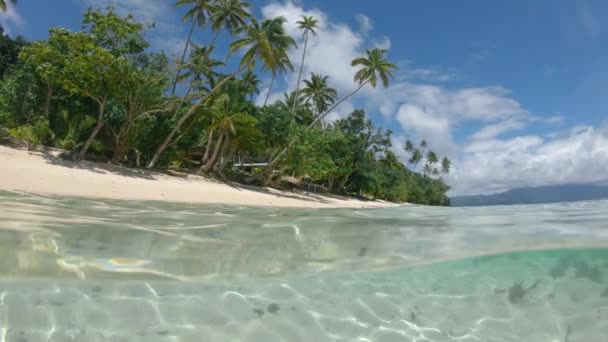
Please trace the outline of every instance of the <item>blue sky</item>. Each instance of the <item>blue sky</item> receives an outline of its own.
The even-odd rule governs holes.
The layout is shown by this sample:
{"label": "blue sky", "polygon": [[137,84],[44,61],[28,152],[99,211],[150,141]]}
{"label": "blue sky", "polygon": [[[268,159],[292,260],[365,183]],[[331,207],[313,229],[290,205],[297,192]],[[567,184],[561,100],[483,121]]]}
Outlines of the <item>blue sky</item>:
{"label": "blue sky", "polygon": [[[334,86],[343,94],[354,87],[349,61],[368,47],[381,46],[390,48],[389,58],[401,66],[398,76],[389,90],[367,89],[333,113],[334,118],[344,116],[354,108],[363,107],[377,123],[394,131],[397,145],[407,137],[415,139],[426,138],[433,149],[454,159],[454,171],[447,179],[456,194],[483,193],[503,190],[514,186],[556,184],[572,182],[608,183],[608,95],[608,24],[602,19],[608,17],[608,1],[576,0],[453,1],[331,0],[276,1],[254,0],[253,5],[258,16],[285,15],[289,21],[285,29],[297,36],[294,23],[302,13],[320,17],[324,29],[311,43],[305,70],[328,74]],[[170,0],[55,0],[51,1],[22,1],[0,20],[12,35],[21,34],[30,39],[44,39],[50,26],[59,25],[79,29],[82,10],[91,5],[98,7],[111,3],[124,12],[130,11],[142,20],[158,24],[147,34],[154,48],[176,53],[183,45],[187,28],[179,23],[181,11],[172,9]],[[294,75],[285,75],[271,95],[271,99],[280,98],[283,92],[295,88]],[[196,33],[196,41],[203,44],[209,40],[205,31]],[[294,49],[290,54],[295,62],[299,62],[300,51]]]}

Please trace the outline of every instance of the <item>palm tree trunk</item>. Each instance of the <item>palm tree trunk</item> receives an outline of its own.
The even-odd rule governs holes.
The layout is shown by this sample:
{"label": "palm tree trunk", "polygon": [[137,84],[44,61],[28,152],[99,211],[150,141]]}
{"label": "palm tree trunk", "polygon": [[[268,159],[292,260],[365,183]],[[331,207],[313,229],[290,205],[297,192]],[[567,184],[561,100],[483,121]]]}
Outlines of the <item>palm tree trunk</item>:
{"label": "palm tree trunk", "polygon": [[297,102],[299,95],[299,91],[303,69],[305,58],[307,48],[308,38],[308,30],[305,35],[305,41],[299,72],[295,94],[295,97],[294,102],[292,108],[292,116],[295,121],[295,111]]}
{"label": "palm tree trunk", "polygon": [[193,20],[192,26],[189,32],[188,36],[182,55],[175,79],[173,84],[172,91],[171,95],[174,95],[176,91],[176,87],[178,82],[182,67],[183,63],[184,63],[186,54],[192,37],[193,31],[196,25],[196,20]]}
{"label": "palm tree trunk", "polygon": [[220,154],[220,160],[218,165],[217,166],[216,170],[219,172],[223,171],[224,168],[227,163],[227,151],[230,139],[230,135],[226,135],[226,138],[222,147]]}
{"label": "palm tree trunk", "polygon": [[206,148],[205,153],[201,162],[201,165],[207,162],[209,158],[210,152],[212,145],[214,132],[212,129],[209,133],[208,138],[208,140]]}
{"label": "palm tree trunk", "polygon": [[370,81],[365,81],[364,83],[360,84],[361,85],[352,92],[341,99],[337,102],[324,113],[320,115],[318,115],[315,119],[307,128],[309,129],[313,127],[317,123],[321,120],[336,108],[342,103],[354,95],[364,87]]}
{"label": "palm tree trunk", "polygon": [[209,55],[210,51],[215,45],[216,42],[218,38],[220,33],[221,33],[221,30],[217,30],[214,35],[210,43],[206,53],[206,58]]}
{"label": "palm tree trunk", "polygon": [[230,75],[226,77],[219,83],[209,92],[203,97],[194,105],[190,109],[179,121],[156,151],[152,159],[146,168],[153,168],[156,164],[161,155],[165,150],[171,141],[173,137],[185,122],[195,113],[197,109],[204,105],[205,102],[227,82],[233,78],[246,69],[247,65],[243,65],[236,71]]}
{"label": "palm tree trunk", "polygon": [[219,153],[221,146],[222,148],[223,139],[225,135],[226,134],[223,134],[219,136],[218,141],[217,141],[212,155],[210,159],[202,166],[201,167],[199,171],[205,173],[209,172],[213,166],[214,165]]}
{"label": "palm tree trunk", "polygon": [[84,145],[79,154],[79,159],[84,159],[89,148],[95,138],[104,125],[104,117],[106,101],[104,97],[102,100],[98,101],[99,105],[98,121],[95,127],[89,137],[86,141]]}
{"label": "palm tree trunk", "polygon": [[271,80],[271,81],[268,92],[265,99],[263,106],[266,106],[270,96],[272,88],[273,88],[274,83],[276,76],[273,72],[273,74]]}

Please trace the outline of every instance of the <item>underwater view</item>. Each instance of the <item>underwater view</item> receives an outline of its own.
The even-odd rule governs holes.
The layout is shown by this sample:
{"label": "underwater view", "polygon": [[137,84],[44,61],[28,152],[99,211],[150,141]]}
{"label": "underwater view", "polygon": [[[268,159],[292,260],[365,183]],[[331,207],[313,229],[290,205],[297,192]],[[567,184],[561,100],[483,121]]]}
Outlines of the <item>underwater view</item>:
{"label": "underwater view", "polygon": [[377,209],[288,209],[193,205],[42,196],[0,191],[0,341],[452,341],[605,341],[608,335],[608,201],[544,205],[474,208],[436,208],[413,206]]}

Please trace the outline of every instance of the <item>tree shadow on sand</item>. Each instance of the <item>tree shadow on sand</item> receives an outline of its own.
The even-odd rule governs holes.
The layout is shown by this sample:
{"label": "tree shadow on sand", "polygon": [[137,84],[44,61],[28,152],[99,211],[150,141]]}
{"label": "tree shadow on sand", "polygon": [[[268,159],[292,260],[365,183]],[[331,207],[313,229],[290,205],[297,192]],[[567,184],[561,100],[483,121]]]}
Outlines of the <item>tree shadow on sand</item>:
{"label": "tree shadow on sand", "polygon": [[28,153],[38,155],[44,158],[46,162],[50,164],[73,169],[78,169],[87,170],[99,174],[108,174],[151,180],[155,180],[154,175],[155,172],[141,169],[129,168],[116,165],[100,163],[89,161],[75,161],[62,158],[48,151],[40,151],[36,152],[30,152]]}

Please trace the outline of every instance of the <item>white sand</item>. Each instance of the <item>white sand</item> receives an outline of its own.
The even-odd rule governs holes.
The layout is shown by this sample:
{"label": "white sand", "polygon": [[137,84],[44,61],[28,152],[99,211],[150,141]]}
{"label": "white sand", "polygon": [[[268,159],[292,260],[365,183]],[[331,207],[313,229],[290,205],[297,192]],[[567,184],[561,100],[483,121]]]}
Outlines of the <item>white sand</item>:
{"label": "white sand", "polygon": [[196,176],[189,176],[185,178],[174,177],[160,173],[114,166],[106,164],[87,162],[71,162],[55,157],[59,152],[31,152],[0,146],[0,190],[21,191],[41,194],[135,200],[156,200],[174,202],[229,204],[252,206],[296,207],[301,208],[361,208],[394,206],[394,204],[383,202],[367,202],[349,198],[334,196],[324,196],[294,192],[279,191],[274,189],[250,187],[237,184],[227,184]]}

